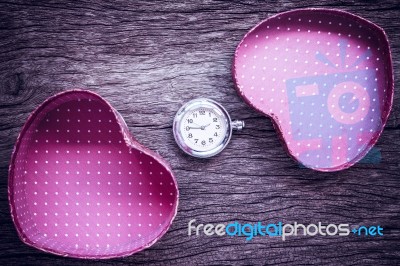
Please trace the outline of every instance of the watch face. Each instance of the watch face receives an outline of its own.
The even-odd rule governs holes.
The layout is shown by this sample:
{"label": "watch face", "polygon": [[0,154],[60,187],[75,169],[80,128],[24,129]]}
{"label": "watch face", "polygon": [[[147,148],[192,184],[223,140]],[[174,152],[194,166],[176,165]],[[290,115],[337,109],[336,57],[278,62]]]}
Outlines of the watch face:
{"label": "watch face", "polygon": [[183,120],[180,125],[180,129],[183,140],[188,147],[195,150],[200,151],[206,151],[211,150],[217,147],[222,143],[225,138],[227,130],[227,120],[221,112],[217,109],[206,107],[200,107],[190,110],[183,116]]}
{"label": "watch face", "polygon": [[204,98],[199,98],[190,101],[180,108],[175,117],[173,127],[174,137],[179,147],[186,153],[196,157],[203,158],[214,156],[223,150],[229,141],[231,136],[232,130],[231,121],[229,115],[223,107],[215,101]]}

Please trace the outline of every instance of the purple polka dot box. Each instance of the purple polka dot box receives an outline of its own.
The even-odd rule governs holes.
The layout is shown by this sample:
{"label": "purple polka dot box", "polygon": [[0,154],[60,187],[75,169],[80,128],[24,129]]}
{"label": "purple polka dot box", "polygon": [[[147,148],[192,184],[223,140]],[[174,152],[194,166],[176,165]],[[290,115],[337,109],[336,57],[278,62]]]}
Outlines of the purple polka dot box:
{"label": "purple polka dot box", "polygon": [[362,18],[343,11],[326,9],[301,9],[278,14],[263,21],[248,32],[239,44],[235,53],[233,75],[239,93],[247,103],[263,114],[272,118],[273,123],[290,155],[304,166],[321,171],[336,171],[348,168],[363,158],[377,141],[388,118],[392,106],[394,86],[391,56],[388,40],[383,29]]}
{"label": "purple polka dot box", "polygon": [[122,117],[109,103],[95,93],[81,90],[74,90],[61,93],[47,100],[33,112],[24,126],[15,146],[9,171],[9,197],[12,217],[19,236],[23,242],[40,250],[67,257],[94,259],[110,258],[130,255],[152,245],[165,234],[177,212],[178,198],[177,184],[171,169],[161,157],[138,143],[131,135]]}

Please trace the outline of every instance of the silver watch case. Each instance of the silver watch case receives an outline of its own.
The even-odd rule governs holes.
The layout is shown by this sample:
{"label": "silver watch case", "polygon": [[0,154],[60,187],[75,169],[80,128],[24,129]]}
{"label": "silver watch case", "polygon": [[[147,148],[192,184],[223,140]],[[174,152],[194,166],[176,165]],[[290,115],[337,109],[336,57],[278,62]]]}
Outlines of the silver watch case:
{"label": "silver watch case", "polygon": [[[186,153],[192,156],[200,158],[208,158],[218,154],[227,146],[232,135],[232,124],[231,119],[227,111],[220,104],[213,100],[205,98],[198,98],[190,101],[183,105],[178,111],[174,119],[173,126],[173,132],[175,140],[179,147]],[[193,149],[186,145],[184,139],[180,130],[182,121],[183,123],[183,118],[186,113],[202,107],[213,109],[216,113],[225,119],[226,129],[225,135],[223,141],[216,147],[210,150],[204,151],[200,151]]]}

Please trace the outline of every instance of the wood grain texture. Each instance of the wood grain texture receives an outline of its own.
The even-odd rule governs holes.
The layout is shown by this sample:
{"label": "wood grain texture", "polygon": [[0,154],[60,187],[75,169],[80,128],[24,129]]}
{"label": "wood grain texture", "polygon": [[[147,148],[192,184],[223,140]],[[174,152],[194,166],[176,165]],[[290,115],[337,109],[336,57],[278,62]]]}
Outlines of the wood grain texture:
{"label": "wood grain texture", "polygon": [[[245,33],[259,21],[277,13],[297,8],[314,7],[338,8],[352,12],[376,23],[385,29],[391,42],[396,84],[400,75],[400,5],[398,1],[296,1],[282,0],[265,2],[251,1],[167,1],[163,2],[141,1],[11,1],[0,1],[0,265],[48,264],[75,265],[154,264],[158,265],[267,264],[395,265],[400,263],[400,88],[396,85],[394,107],[386,127],[376,147],[382,152],[382,162],[376,165],[358,164],[347,170],[335,173],[321,173],[299,167],[285,152],[269,120],[248,107],[236,94],[231,76],[231,65],[235,48]],[[161,154],[171,165],[176,175],[180,190],[180,204],[178,214],[171,228],[163,238],[152,247],[130,257],[101,261],[87,261],[57,257],[26,246],[19,240],[11,220],[7,198],[7,171],[12,150],[18,134],[29,113],[52,94],[72,88],[87,88],[96,92],[108,100],[123,116],[132,133],[138,141]],[[172,134],[172,121],[176,111],[185,101],[199,96],[211,97],[222,103],[234,118],[246,120],[247,128],[236,134],[224,152],[211,160],[198,160],[184,155],[175,144]],[[276,238],[257,238],[247,243],[243,238],[217,237],[187,237],[187,224],[191,218],[203,223],[229,222],[237,220],[250,222],[282,220],[286,222],[323,223],[378,224],[384,227],[384,237],[376,238],[338,237],[296,237],[284,242]]]}

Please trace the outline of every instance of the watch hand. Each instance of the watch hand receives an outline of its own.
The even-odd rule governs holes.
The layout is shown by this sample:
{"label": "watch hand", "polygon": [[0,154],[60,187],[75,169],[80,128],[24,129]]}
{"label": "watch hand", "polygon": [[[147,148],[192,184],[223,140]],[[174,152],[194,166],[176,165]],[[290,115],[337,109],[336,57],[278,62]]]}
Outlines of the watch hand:
{"label": "watch hand", "polygon": [[209,124],[201,126],[201,129],[204,130],[205,128],[211,124],[210,122]]}
{"label": "watch hand", "polygon": [[187,127],[190,129],[201,129],[203,127]]}

